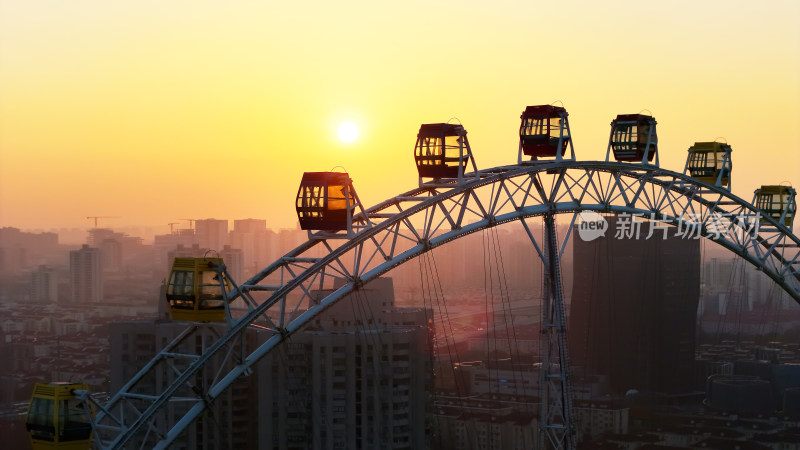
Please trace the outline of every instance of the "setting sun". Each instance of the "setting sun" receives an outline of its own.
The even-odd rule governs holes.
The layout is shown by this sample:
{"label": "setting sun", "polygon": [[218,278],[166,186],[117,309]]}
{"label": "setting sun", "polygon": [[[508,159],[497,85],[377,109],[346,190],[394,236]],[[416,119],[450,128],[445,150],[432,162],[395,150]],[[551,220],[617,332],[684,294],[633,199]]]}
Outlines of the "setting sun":
{"label": "setting sun", "polygon": [[358,128],[353,122],[347,121],[340,124],[338,128],[338,136],[340,140],[346,143],[350,143],[356,140],[358,136],[359,132]]}

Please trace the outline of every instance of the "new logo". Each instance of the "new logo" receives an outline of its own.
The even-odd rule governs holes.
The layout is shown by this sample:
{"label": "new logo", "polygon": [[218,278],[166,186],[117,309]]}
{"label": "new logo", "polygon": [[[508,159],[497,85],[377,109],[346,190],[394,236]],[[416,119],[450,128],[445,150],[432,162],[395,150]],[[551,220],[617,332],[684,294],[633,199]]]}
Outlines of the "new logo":
{"label": "new logo", "polygon": [[591,241],[604,236],[609,227],[608,223],[602,215],[592,211],[583,211],[579,214],[578,221],[578,232],[581,239],[585,241]]}

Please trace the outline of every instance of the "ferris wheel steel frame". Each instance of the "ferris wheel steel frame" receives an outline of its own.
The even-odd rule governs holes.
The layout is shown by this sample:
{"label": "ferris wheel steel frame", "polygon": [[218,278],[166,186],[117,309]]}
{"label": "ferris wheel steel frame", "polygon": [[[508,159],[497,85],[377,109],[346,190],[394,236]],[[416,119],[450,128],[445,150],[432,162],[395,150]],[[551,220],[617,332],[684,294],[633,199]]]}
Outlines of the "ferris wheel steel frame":
{"label": "ferris wheel steel frame", "polygon": [[[465,176],[463,183],[427,183],[360,212],[352,219],[359,224],[359,231],[349,239],[346,232],[309,232],[310,239],[228,293],[233,317],[226,332],[194,354],[178,349],[203,326],[194,323],[170,343],[101,408],[95,420],[95,444],[102,448],[122,448],[129,444],[165,449],[239,377],[250,373],[261,358],[341,298],[397,266],[446,243],[475,232],[513,221],[520,221],[546,270],[557,270],[557,261],[563,254],[572,226],[561,240],[539,241],[527,221],[538,216],[548,221],[558,214],[572,214],[571,226],[581,211],[623,214],[679,227],[694,227],[703,238],[714,241],[756,266],[800,304],[800,240],[787,228],[724,188],[713,186],[679,173],[639,163],[564,160],[505,166],[478,171],[475,178]],[[169,374],[170,385],[160,392],[142,393],[138,384],[156,371]],[[164,434],[157,425],[165,423],[165,405],[178,400],[185,405],[183,416]],[[244,333],[255,326],[269,336],[252,351],[245,348]],[[574,433],[566,426],[555,426],[549,439],[554,447],[562,446]],[[345,283],[319,300],[314,295],[334,278]],[[215,374],[207,375],[204,366],[214,358],[224,361]],[[572,399],[562,399],[562,421]],[[255,300],[254,293],[265,292],[270,296],[264,301]],[[555,268],[547,255],[557,253]],[[561,379],[554,389],[563,388],[568,380]],[[567,368],[561,363],[562,375]]]}

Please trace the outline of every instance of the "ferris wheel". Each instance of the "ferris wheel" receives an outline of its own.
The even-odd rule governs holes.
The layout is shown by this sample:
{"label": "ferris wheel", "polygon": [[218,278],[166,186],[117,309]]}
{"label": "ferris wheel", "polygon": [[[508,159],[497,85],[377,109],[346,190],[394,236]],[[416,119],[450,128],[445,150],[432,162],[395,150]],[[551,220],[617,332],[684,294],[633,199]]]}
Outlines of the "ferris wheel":
{"label": "ferris wheel", "polygon": [[[341,299],[398,266],[451,241],[504,223],[519,222],[544,266],[545,284],[541,307],[540,448],[575,448],[575,436],[560,261],[579,213],[624,214],[693,231],[753,264],[800,304],[800,239],[791,232],[796,209],[795,189],[784,185],[766,185],[755,191],[752,202],[732,194],[732,147],[724,142],[697,142],[689,148],[682,173],[660,168],[655,118],[641,114],[618,115],[612,122],[606,161],[580,161],[575,156],[566,108],[550,105],[528,106],[521,115],[517,164],[479,170],[463,125],[447,123],[421,125],[413,152],[419,175],[418,186],[366,209],[362,203],[347,172],[306,172],[302,178],[295,203],[301,229],[308,231],[308,240],[241,284],[232,278],[219,258],[177,258],[167,284],[167,296],[174,319],[190,322],[182,333],[169,343],[104,405],[95,405],[93,444],[99,448],[166,448],[238,378],[253,373],[257,363],[295,333]],[[555,216],[565,215],[571,224],[565,236],[556,234]],[[249,344],[245,333],[255,328],[265,337],[258,345]],[[531,220],[543,220],[544,236],[532,232]],[[223,323],[211,337],[204,322]],[[75,396],[88,400],[86,390],[77,389]]]}

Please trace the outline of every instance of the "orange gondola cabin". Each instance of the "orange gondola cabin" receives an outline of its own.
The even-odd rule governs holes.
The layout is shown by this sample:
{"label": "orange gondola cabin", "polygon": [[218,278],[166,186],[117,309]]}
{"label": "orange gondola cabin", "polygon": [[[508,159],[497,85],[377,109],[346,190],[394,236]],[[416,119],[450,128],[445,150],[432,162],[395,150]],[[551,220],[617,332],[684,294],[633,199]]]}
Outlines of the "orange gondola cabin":
{"label": "orange gondola cabin", "polygon": [[536,106],[528,106],[521,115],[521,123],[519,131],[521,153],[535,160],[541,158],[555,158],[559,159],[564,156],[570,140],[570,134],[567,120],[568,114],[565,108],[551,105],[538,105]]}
{"label": "orange gondola cabin", "polygon": [[88,385],[82,384],[59,382],[51,383],[37,383],[34,387],[34,391],[29,405],[26,422],[33,450],[49,449],[85,450],[89,448],[92,433],[91,418],[91,413],[87,408],[76,396],[75,390],[88,390]]}
{"label": "orange gondola cabin", "polygon": [[731,154],[732,150],[731,146],[725,143],[717,142],[696,142],[693,146],[689,148],[688,153],[686,168],[691,176],[697,179],[713,185],[730,188],[730,180],[732,168]]}
{"label": "orange gondola cabin", "polygon": [[627,162],[640,162],[644,163],[653,161],[657,154],[657,147],[656,122],[653,117],[641,114],[620,114],[611,123],[611,134],[609,144],[616,161]]}
{"label": "orange gondola cabin", "polygon": [[764,185],[755,191],[753,204],[768,216],[787,227],[792,227],[793,220],[796,213],[796,190],[790,186],[780,185]]}
{"label": "orange gondola cabin", "polygon": [[352,187],[352,182],[348,174],[344,172],[307,172],[303,174],[296,201],[296,209],[300,225],[302,230],[318,230],[333,231],[348,230],[356,205],[355,193]]}
{"label": "orange gondola cabin", "polygon": [[465,173],[472,156],[465,128],[461,124],[435,123],[433,124],[421,124],[417,137],[414,156],[420,178],[457,178]]}
{"label": "orange gondola cabin", "polygon": [[175,257],[166,288],[166,295],[172,319],[176,320],[196,322],[219,322],[224,321],[226,313],[226,294],[229,284],[224,274],[224,266],[222,258],[209,258]]}

